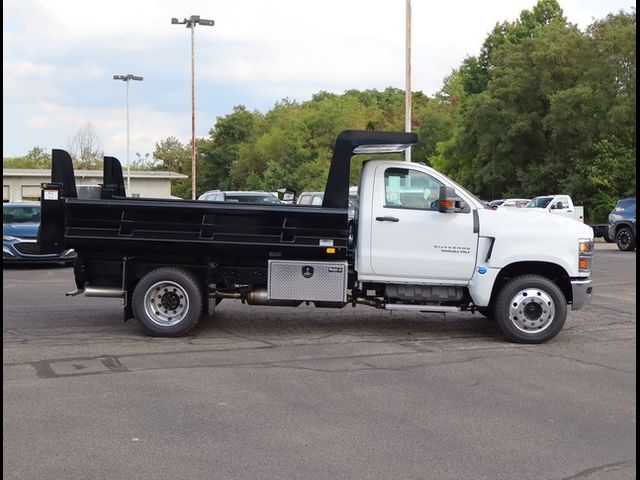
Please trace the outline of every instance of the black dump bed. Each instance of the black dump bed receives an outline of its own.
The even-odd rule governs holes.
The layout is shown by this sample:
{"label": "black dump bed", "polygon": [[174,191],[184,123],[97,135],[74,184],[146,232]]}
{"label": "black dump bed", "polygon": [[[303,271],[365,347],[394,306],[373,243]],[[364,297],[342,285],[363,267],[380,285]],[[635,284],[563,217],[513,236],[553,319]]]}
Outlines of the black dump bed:
{"label": "black dump bed", "polygon": [[52,183],[43,184],[42,201],[42,220],[39,238],[43,254],[70,248],[76,249],[80,259],[122,260],[128,258],[170,263],[243,265],[247,267],[265,267],[269,259],[343,260],[349,257],[348,232],[348,198],[350,159],[353,154],[380,151],[395,151],[416,141],[416,135],[410,133],[345,131],[338,135],[322,207],[291,205],[250,205],[200,201],[129,198],[124,195],[124,182],[120,163],[114,157],[105,157],[104,180],[99,199],[78,199],[71,159],[63,150],[53,150]]}
{"label": "black dump bed", "polygon": [[[42,246],[58,248],[47,241],[56,238],[66,248],[73,248],[80,252],[95,252],[143,256],[153,254],[168,256],[193,256],[213,258],[240,255],[265,259],[269,256],[288,259],[325,257],[327,247],[336,248],[331,256],[344,258],[346,254],[347,210],[336,208],[301,207],[296,205],[253,205],[198,201],[118,198],[108,199],[89,199],[63,198],[57,212],[43,211]],[[51,220],[56,222],[53,235],[48,235]],[[57,226],[62,224],[65,228],[59,231]]]}

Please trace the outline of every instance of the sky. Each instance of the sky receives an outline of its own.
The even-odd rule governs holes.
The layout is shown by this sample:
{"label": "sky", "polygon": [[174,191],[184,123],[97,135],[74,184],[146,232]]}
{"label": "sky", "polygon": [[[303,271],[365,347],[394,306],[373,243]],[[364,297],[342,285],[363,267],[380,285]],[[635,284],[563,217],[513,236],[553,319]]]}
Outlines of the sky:
{"label": "sky", "polygon": [[[4,0],[3,5],[3,157],[22,156],[34,147],[67,149],[72,137],[87,123],[94,128],[105,154],[127,161],[126,82],[113,80],[114,75],[134,74],[145,79],[129,82],[129,153],[131,160],[153,153],[157,142],[172,136],[187,144],[191,138],[191,32],[183,25],[171,25],[172,16],[182,20],[196,14],[215,21],[215,26],[195,26],[195,85],[196,137],[206,137],[218,118],[231,112],[235,104],[265,113],[283,97],[302,102],[321,90],[338,93],[351,89],[405,88],[405,0],[109,0]],[[532,9],[536,0],[450,0],[444,1],[412,0],[412,89],[431,96],[441,88],[443,79],[468,56],[477,55],[486,36],[498,22],[515,20],[523,9]],[[583,30],[595,20],[624,9],[628,13],[635,4],[629,0],[559,0],[566,18]]]}

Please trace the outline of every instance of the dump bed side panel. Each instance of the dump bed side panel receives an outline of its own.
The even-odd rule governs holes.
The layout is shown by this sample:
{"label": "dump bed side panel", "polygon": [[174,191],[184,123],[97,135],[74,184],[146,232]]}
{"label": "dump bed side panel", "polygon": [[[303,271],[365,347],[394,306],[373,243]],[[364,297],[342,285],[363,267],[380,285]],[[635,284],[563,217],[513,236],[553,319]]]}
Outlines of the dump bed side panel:
{"label": "dump bed side panel", "polygon": [[[79,252],[98,252],[115,254],[119,256],[132,255],[197,256],[218,259],[229,255],[260,258],[265,265],[268,258],[296,259],[301,258],[327,258],[327,246],[336,249],[329,255],[337,260],[347,258],[347,210],[320,207],[244,205],[179,200],[125,199],[98,200],[66,198],[57,201],[61,208],[49,209],[55,215],[49,215],[43,221],[64,225],[63,248],[75,248]],[[43,231],[55,230],[43,225]]]}

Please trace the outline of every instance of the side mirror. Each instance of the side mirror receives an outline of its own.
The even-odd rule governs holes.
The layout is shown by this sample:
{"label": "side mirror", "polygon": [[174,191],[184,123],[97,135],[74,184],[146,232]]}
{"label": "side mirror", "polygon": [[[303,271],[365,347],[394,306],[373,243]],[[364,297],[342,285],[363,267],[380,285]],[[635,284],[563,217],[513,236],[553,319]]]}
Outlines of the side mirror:
{"label": "side mirror", "polygon": [[456,211],[460,211],[461,198],[456,195],[454,187],[445,186],[441,186],[439,192],[438,211],[441,213],[455,213]]}
{"label": "side mirror", "polygon": [[294,190],[287,188],[281,188],[276,190],[283,197],[280,199],[284,202],[293,203],[296,195],[296,193]]}

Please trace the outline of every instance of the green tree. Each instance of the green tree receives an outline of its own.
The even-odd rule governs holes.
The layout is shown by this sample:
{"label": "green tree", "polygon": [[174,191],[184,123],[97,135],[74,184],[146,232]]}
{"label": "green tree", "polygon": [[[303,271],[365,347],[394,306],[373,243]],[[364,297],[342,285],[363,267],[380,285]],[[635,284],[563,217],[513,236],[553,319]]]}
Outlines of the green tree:
{"label": "green tree", "polygon": [[216,124],[209,132],[209,138],[202,141],[198,148],[199,155],[198,193],[213,189],[229,189],[235,186],[230,174],[230,169],[233,162],[237,160],[240,147],[244,144],[250,142],[254,132],[254,125],[261,120],[261,114],[247,111],[243,105],[235,106],[231,114],[218,118]]}
{"label": "green tree", "polygon": [[[153,158],[155,159],[154,166],[155,169],[171,171],[191,176],[191,150],[190,145],[184,145],[176,137],[169,137],[155,144],[155,149],[153,153]],[[182,198],[191,198],[191,178],[177,180],[172,182],[172,195]]]}
{"label": "green tree", "polygon": [[42,148],[40,147],[32,147],[25,156],[19,157],[15,157],[3,158],[3,168],[21,168],[44,169],[51,169],[51,155]]}

